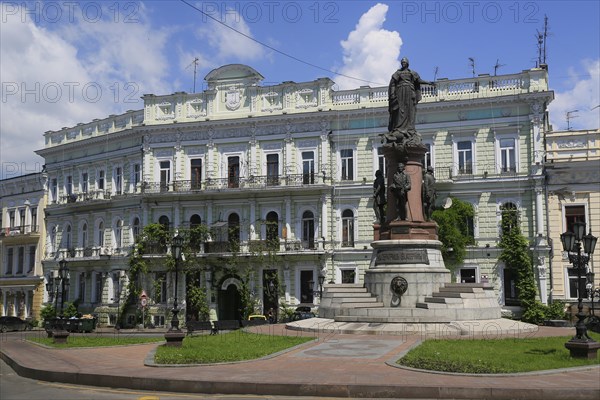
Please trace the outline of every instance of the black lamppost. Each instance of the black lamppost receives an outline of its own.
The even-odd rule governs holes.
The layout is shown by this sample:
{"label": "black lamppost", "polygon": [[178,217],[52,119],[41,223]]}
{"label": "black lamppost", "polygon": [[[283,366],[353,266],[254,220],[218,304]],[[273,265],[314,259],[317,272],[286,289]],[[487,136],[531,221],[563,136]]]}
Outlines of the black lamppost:
{"label": "black lamppost", "polygon": [[61,319],[63,315],[64,300],[66,293],[69,289],[70,283],[69,270],[67,266],[68,262],[63,258],[59,263],[58,277],[57,278],[60,283],[60,296],[61,300],[60,305],[60,313]]}
{"label": "black lamppost", "polygon": [[[66,343],[69,333],[69,332],[65,330],[63,317],[64,299],[69,288],[70,284],[69,271],[66,260],[62,259],[59,263],[58,275],[54,277],[54,284],[56,292],[55,299],[55,312],[57,312],[58,302],[58,289],[60,285],[60,295],[61,299],[60,304],[60,312],[57,316],[54,321],[53,331],[52,335],[55,343]],[[60,320],[58,317],[60,315]]]}
{"label": "black lamppost", "polygon": [[117,286],[116,294],[117,296],[117,312],[116,316],[115,329],[119,330],[120,328],[120,304],[123,287],[123,286],[125,282],[125,278],[124,271],[120,270],[119,272],[119,276],[116,282]]}
{"label": "black lamppost", "polygon": [[177,293],[178,293],[178,270],[183,244],[183,238],[178,234],[172,239],[171,254],[175,260],[175,276],[174,299],[174,304],[172,314],[171,326],[169,330],[165,335],[167,345],[176,346],[181,346],[184,334],[180,329],[179,326],[178,312],[179,313]]}
{"label": "black lamppost", "polygon": [[[319,274],[318,279],[319,290],[317,291],[313,291],[313,294],[319,296],[317,297],[322,298],[322,294],[323,286],[325,280],[325,276],[321,274]],[[308,282],[311,288],[314,287],[314,281],[311,280]]]}
{"label": "black lamppost", "polygon": [[[586,316],[583,312],[582,296],[586,289],[582,279],[586,271],[586,267],[594,250],[597,240],[591,233],[585,234],[586,223],[579,221],[574,223],[573,227],[575,232],[566,232],[561,235],[561,241],[563,246],[563,250],[567,252],[569,257],[569,261],[577,271],[578,311],[577,316],[578,320],[576,324],[576,334],[572,339],[565,343],[565,347],[570,350],[571,357],[595,359],[597,355],[597,351],[600,347],[600,343],[596,342],[588,336],[586,327],[584,320]],[[585,254],[582,254],[582,243],[583,249]]]}

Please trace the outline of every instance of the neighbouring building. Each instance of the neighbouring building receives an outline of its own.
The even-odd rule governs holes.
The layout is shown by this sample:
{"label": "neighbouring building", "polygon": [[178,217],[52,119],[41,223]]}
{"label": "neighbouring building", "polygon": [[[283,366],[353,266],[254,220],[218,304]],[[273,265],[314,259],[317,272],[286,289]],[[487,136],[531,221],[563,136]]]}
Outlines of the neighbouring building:
{"label": "neighbouring building", "polygon": [[7,179],[0,180],[0,265],[0,315],[9,316],[17,316],[24,319],[39,319],[42,302],[46,302],[42,269],[42,261],[44,250],[43,241],[45,236],[44,221],[45,198],[44,183],[44,173],[35,173]]}
{"label": "neighbouring building", "polygon": [[[246,290],[257,300],[262,311],[285,304],[310,306],[317,303],[319,275],[333,283],[360,283],[370,263],[373,232],[372,183],[377,169],[386,172],[380,140],[388,125],[387,87],[335,91],[328,77],[300,83],[290,81],[262,87],[263,76],[247,65],[233,64],[214,69],[206,77],[207,89],[200,93],[179,92],[167,95],[144,94],[144,109],[45,133],[45,147],[36,152],[45,159],[48,177],[47,235],[43,265],[45,276],[50,276],[60,260],[67,260],[70,272],[69,301],[78,300],[80,310],[100,313],[102,323],[114,323],[118,304],[125,299],[123,278],[135,240],[146,225],[157,222],[173,233],[204,225],[211,230],[210,239],[194,248],[195,273],[180,273],[178,297],[181,303],[190,287],[203,287],[210,305],[222,319],[238,318],[241,291]],[[416,125],[429,149],[423,163],[435,167],[439,202],[451,195],[474,204],[475,218],[468,222],[475,240],[464,263],[453,273],[458,282],[489,282],[496,286],[500,304],[518,304],[513,271],[498,263],[499,222],[503,206],[519,209],[523,231],[542,262],[537,265],[541,297],[545,301],[547,291],[545,273],[550,248],[546,239],[543,162],[544,146],[543,132],[547,130],[546,106],[553,99],[545,69],[530,69],[516,74],[455,80],[439,79],[436,86],[424,86]],[[174,275],[165,268],[167,246],[163,243],[153,251],[146,249],[149,271],[134,283],[149,295],[149,313],[157,325],[165,324],[172,303]],[[133,307],[129,307],[126,319],[134,321]]]}
{"label": "neighbouring building", "polygon": [[[552,297],[557,300],[576,301],[578,297],[578,272],[569,261],[567,253],[563,252],[560,237],[561,233],[573,230],[573,224],[578,220],[586,223],[587,230],[597,237],[600,236],[600,129],[595,130],[553,131],[546,133],[546,157],[545,166],[547,178],[548,213],[548,236],[553,244],[553,251],[550,258],[550,278],[552,282]],[[591,258],[588,265],[589,271],[595,274],[594,287],[600,286],[600,253],[597,245],[596,251]],[[582,298],[587,298],[589,293],[582,293]]]}

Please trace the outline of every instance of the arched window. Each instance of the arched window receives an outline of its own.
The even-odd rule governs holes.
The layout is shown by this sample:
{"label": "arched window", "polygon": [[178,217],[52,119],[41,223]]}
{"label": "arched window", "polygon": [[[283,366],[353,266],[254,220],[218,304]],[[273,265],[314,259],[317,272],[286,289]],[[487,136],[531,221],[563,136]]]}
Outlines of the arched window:
{"label": "arched window", "polygon": [[170,221],[168,217],[164,215],[162,215],[159,219],[159,224],[163,226],[166,231],[170,231],[169,230]]}
{"label": "arched window", "polygon": [[506,234],[511,232],[514,229],[518,227],[519,219],[517,206],[511,202],[507,202],[500,207],[501,211],[501,224],[502,234]]}
{"label": "arched window", "polygon": [[68,226],[67,224],[65,231],[65,235],[63,243],[65,248],[67,249],[71,249],[72,239],[72,231],[70,223]]}
{"label": "arched window", "polygon": [[133,242],[136,242],[138,237],[140,233],[140,219],[137,217],[135,217],[132,224],[132,234]]}
{"label": "arched window", "polygon": [[123,243],[122,239],[123,239],[122,231],[123,225],[123,221],[119,219],[116,223],[114,231],[114,235],[115,239],[114,248],[115,248],[119,249],[123,247],[122,245]]}
{"label": "arched window", "polygon": [[354,215],[353,210],[347,209],[342,212],[342,244],[341,242],[342,247],[354,247]]}
{"label": "arched window", "polygon": [[305,211],[302,216],[302,244],[304,248],[314,249],[315,245],[314,236],[314,214],[310,211]]}
{"label": "arched window", "polygon": [[231,213],[228,218],[228,239],[230,246],[230,251],[236,251],[239,249],[240,237],[240,221],[238,213]]}
{"label": "arched window", "polygon": [[88,245],[88,240],[87,223],[84,222],[82,226],[81,235],[81,247],[85,249]]}
{"label": "arched window", "polygon": [[201,225],[201,218],[199,215],[195,214],[191,216],[190,221],[190,228],[193,228],[197,226]]}
{"label": "arched window", "polygon": [[266,234],[267,246],[269,249],[276,250],[279,248],[279,234],[278,213],[272,211],[267,214],[266,219]]}
{"label": "arched window", "polygon": [[56,240],[57,236],[57,232],[58,226],[54,226],[50,228],[49,246],[49,250],[48,250],[50,254],[56,252],[57,248],[57,244]]}
{"label": "arched window", "polygon": [[97,236],[97,243],[99,247],[103,247],[104,245],[104,225],[103,221],[100,221],[98,225]]}

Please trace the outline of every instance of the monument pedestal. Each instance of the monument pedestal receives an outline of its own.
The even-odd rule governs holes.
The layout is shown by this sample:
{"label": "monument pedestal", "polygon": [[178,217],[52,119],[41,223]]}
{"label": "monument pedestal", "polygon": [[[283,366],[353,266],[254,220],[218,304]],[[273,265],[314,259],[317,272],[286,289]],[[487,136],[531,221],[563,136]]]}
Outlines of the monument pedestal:
{"label": "monument pedestal", "polygon": [[[376,295],[379,301],[386,307],[414,308],[419,303],[424,301],[425,297],[430,296],[446,283],[450,282],[450,271],[445,268],[440,249],[441,242],[434,240],[381,240],[371,243],[374,249],[370,267],[365,273],[365,286],[370,294]],[[401,296],[395,294],[391,285],[396,276],[406,281],[406,290]]]}

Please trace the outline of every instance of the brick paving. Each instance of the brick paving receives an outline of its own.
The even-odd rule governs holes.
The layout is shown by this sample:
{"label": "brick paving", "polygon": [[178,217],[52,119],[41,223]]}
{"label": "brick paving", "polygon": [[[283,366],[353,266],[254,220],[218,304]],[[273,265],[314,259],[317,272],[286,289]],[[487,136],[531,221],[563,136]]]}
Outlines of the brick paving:
{"label": "brick paving", "polygon": [[[145,364],[145,359],[158,344],[149,344],[119,347],[76,349],[50,349],[26,342],[21,336],[6,335],[0,343],[1,357],[21,375],[35,379],[76,384],[149,390],[218,394],[281,395],[290,396],[307,395],[311,396],[413,398],[502,399],[600,399],[600,365],[589,369],[575,369],[533,374],[515,374],[508,376],[473,376],[430,373],[393,367],[387,364],[419,341],[419,336],[325,334],[285,330],[285,325],[272,325],[252,329],[264,333],[311,336],[316,340],[274,357],[259,360],[229,364],[170,367],[150,366]],[[568,336],[574,334],[574,328],[542,328],[534,336]]]}

